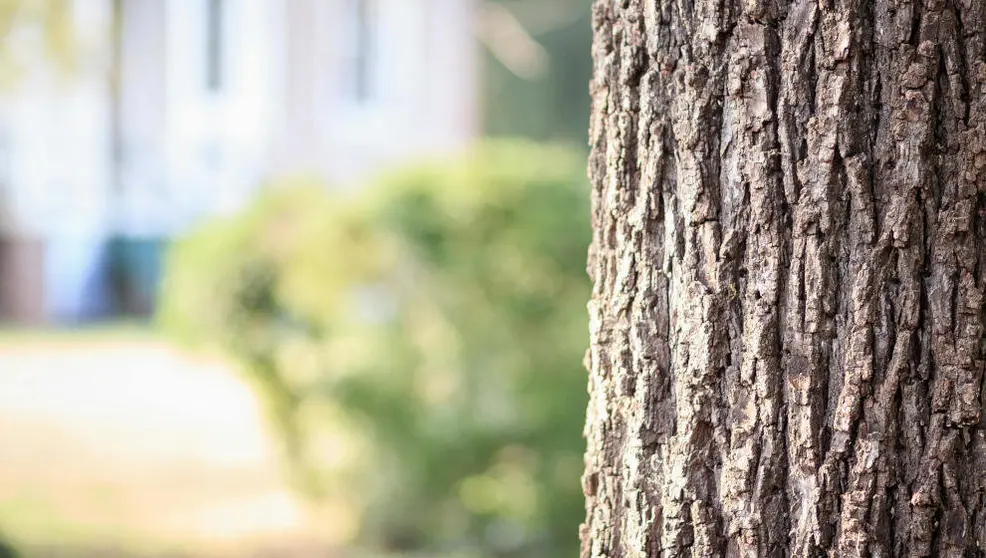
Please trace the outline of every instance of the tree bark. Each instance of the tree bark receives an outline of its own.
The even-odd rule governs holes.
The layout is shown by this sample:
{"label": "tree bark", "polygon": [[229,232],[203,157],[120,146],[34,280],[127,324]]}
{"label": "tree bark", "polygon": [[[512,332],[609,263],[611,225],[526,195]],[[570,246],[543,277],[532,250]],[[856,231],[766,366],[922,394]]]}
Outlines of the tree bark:
{"label": "tree bark", "polygon": [[583,558],[684,556],[986,556],[986,393],[983,386],[986,253],[986,0],[597,0],[594,9],[593,113],[590,133],[594,236],[587,265],[595,286],[590,306],[590,398],[586,430],[586,520],[581,532]]}

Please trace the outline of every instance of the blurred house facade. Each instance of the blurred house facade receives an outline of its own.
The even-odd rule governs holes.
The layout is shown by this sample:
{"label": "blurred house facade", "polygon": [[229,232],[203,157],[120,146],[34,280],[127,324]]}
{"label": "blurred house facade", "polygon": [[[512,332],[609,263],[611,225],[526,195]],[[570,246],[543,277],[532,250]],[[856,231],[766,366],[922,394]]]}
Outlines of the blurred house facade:
{"label": "blurred house facade", "polygon": [[[74,0],[72,14],[78,33],[75,71],[66,77],[38,58],[12,87],[0,95],[0,319],[31,322],[84,320],[119,310],[121,288],[128,293],[123,306],[146,310],[152,296],[161,246],[201,219],[239,209],[267,179],[287,174],[316,174],[331,184],[350,185],[378,168],[416,157],[458,149],[478,134],[478,72],[471,0]],[[24,34],[25,51],[30,51],[30,33]]]}

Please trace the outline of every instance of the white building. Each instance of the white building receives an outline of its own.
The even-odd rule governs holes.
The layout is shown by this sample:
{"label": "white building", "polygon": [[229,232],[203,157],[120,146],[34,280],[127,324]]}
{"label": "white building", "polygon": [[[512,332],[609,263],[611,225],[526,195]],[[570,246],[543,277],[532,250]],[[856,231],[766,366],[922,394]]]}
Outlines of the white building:
{"label": "white building", "polygon": [[0,94],[0,212],[0,315],[22,319],[64,320],[94,315],[106,309],[106,240],[113,236],[156,239],[172,237],[204,217],[239,208],[266,179],[287,173],[316,173],[335,185],[353,183],[380,167],[425,154],[456,150],[477,135],[477,61],[471,0],[117,0],[122,7],[119,96],[112,95],[112,0],[73,0],[73,16],[79,32],[80,67],[67,78],[39,60],[14,87]]}

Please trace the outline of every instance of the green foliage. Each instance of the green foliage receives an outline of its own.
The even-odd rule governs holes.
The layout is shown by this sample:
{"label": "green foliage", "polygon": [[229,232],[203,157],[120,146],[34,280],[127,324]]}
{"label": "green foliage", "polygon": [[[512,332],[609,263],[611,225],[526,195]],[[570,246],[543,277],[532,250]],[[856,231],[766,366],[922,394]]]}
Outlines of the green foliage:
{"label": "green foliage", "polygon": [[0,558],[17,558],[20,556],[14,547],[0,539]]}
{"label": "green foliage", "polygon": [[216,344],[240,360],[266,397],[274,420],[304,487],[354,504],[361,515],[360,532],[365,541],[392,549],[478,549],[506,556],[572,556],[583,512],[579,478],[582,468],[582,426],[587,393],[582,365],[586,326],[584,306],[590,292],[584,266],[589,227],[584,163],[579,153],[524,142],[487,144],[456,160],[424,165],[391,174],[352,198],[334,197],[315,186],[274,189],[243,215],[209,224],[178,244],[171,255],[160,314],[163,325],[185,339]]}
{"label": "green foliage", "polygon": [[549,57],[547,73],[534,79],[528,79],[515,75],[487,52],[483,65],[484,101],[483,112],[485,132],[491,135],[520,135],[537,140],[563,141],[576,145],[586,145],[590,105],[588,86],[592,72],[591,48],[592,40],[591,17],[591,0],[489,0],[509,10],[532,37],[545,49]]}
{"label": "green foliage", "polygon": [[72,69],[74,61],[74,51],[76,47],[76,34],[71,17],[72,10],[69,0],[0,0],[0,34],[7,40],[0,47],[0,85],[9,86],[24,73],[27,65],[36,64],[40,58],[54,63],[61,71],[66,72]]}

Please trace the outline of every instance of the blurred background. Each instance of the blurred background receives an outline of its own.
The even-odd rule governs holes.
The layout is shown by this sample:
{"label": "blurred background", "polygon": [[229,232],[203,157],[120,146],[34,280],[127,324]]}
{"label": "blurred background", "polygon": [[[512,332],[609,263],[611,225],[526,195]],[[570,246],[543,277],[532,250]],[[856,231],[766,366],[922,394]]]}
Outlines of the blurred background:
{"label": "blurred background", "polygon": [[0,477],[0,556],[42,557],[548,557],[574,556],[584,511],[579,480],[582,469],[587,280],[583,266],[590,236],[585,162],[591,64],[590,0],[0,0]]}

